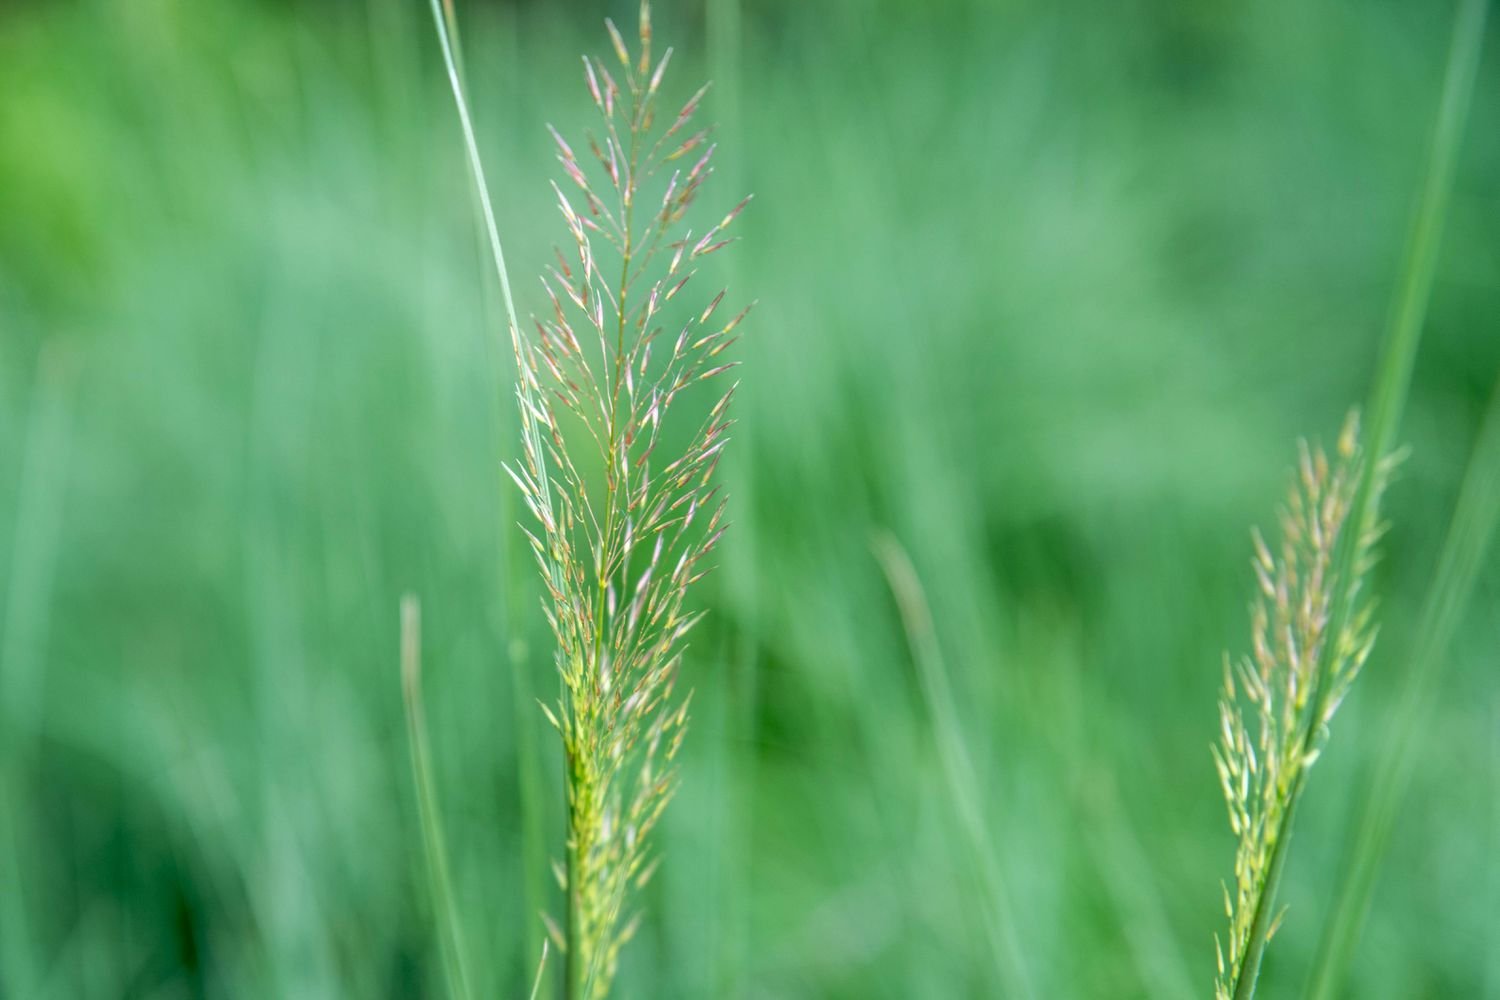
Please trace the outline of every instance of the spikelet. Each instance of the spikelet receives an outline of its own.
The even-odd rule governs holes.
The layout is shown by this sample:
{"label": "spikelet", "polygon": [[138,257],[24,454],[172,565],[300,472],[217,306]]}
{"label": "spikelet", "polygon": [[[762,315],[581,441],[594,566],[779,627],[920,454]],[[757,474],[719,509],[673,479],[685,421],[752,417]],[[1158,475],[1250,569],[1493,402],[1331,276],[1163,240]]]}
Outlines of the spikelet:
{"label": "spikelet", "polygon": [[701,260],[732,242],[728,232],[749,198],[699,235],[684,220],[713,169],[710,130],[692,124],[706,86],[670,117],[658,119],[659,90],[672,50],[653,63],[649,6],[641,4],[637,51],[632,53],[614,24],[606,21],[618,65],[584,57],[584,79],[601,124],[575,145],[551,131],[566,182],[552,185],[569,236],[542,282],[551,308],[535,324],[535,338],[517,343],[523,458],[509,473],[520,488],[536,526],[526,534],[545,583],[544,610],[556,644],[562,687],[556,706],[542,708],[563,739],[568,781],[567,866],[559,875],[570,899],[564,929],[549,921],[549,932],[567,952],[567,995],[586,1000],[607,996],[620,952],[636,926],[629,899],[655,868],[648,839],[676,785],[674,761],[682,740],[689,706],[673,694],[685,638],[701,616],[683,608],[688,588],[707,572],[706,558],[724,533],[724,500],[712,480],[732,423],[728,413],[736,382],[711,391],[713,401],[684,450],[662,457],[669,414],[702,383],[721,384],[736,363],[724,358],[749,307],[728,318],[719,310],[725,292],[688,307],[689,287]]}
{"label": "spikelet", "polygon": [[[1228,921],[1227,948],[1218,940],[1217,999],[1228,1000],[1241,995],[1247,962],[1257,920],[1267,921],[1263,937],[1268,941],[1282,918],[1259,911],[1273,905],[1272,869],[1305,774],[1319,754],[1330,721],[1370,653],[1375,637],[1371,604],[1364,595],[1364,581],[1372,565],[1381,530],[1375,517],[1356,543],[1351,579],[1340,580],[1335,558],[1343,532],[1357,529],[1350,521],[1366,458],[1359,447],[1357,413],[1349,414],[1334,459],[1301,443],[1298,466],[1281,519],[1280,550],[1275,555],[1257,530],[1253,535],[1257,595],[1251,609],[1252,653],[1236,662],[1225,657],[1219,741],[1212,751],[1228,809],[1230,828],[1238,839],[1233,886],[1223,888]],[[1348,587],[1345,623],[1337,636],[1329,637],[1333,605],[1341,587]],[[1392,462],[1382,461],[1376,471],[1369,510],[1376,511]]]}

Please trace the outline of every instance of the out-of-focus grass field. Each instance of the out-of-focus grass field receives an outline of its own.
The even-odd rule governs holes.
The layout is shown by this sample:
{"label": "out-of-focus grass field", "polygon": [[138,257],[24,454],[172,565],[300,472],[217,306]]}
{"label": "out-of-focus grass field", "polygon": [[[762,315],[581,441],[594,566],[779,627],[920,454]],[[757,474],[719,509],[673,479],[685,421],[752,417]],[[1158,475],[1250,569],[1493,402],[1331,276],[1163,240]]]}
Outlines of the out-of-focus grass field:
{"label": "out-of-focus grass field", "polygon": [[[998,995],[971,871],[900,622],[869,541],[887,529],[910,551],[930,600],[1022,944],[1043,997],[1207,997],[1233,850],[1210,757],[1222,652],[1247,645],[1249,525],[1272,523],[1299,434],[1330,440],[1373,374],[1435,109],[1453,10],[1428,0],[1090,3],[660,2],[657,34],[679,50],[667,88],[675,104],[708,75],[725,158],[707,199],[719,210],[757,193],[724,279],[761,303],[744,343],[738,434],[725,470],[734,517],[687,670],[696,693],[682,789],[660,837],[665,860],[619,982],[621,997],[980,997]],[[540,867],[561,851],[560,762],[534,699],[556,691],[534,585],[499,462],[517,451],[498,298],[477,241],[461,148],[425,4],[400,0],[339,4],[73,0],[0,4],[0,991],[7,998],[443,996],[402,719],[396,609],[404,590],[423,600],[427,710],[462,914],[480,996],[524,996],[541,942],[536,905],[558,906]],[[1310,782],[1282,895],[1291,909],[1269,952],[1262,996],[1299,996],[1352,832],[1353,807],[1397,692],[1465,460],[1500,363],[1500,36],[1492,19],[1403,438],[1413,451],[1390,495],[1381,643]],[[1500,566],[1488,561],[1451,654],[1347,996],[1500,998]],[[575,135],[590,114],[577,54],[609,51],[600,20],[629,4],[460,5],[478,123],[522,305],[541,308],[537,274],[564,233],[552,205],[546,120]]]}

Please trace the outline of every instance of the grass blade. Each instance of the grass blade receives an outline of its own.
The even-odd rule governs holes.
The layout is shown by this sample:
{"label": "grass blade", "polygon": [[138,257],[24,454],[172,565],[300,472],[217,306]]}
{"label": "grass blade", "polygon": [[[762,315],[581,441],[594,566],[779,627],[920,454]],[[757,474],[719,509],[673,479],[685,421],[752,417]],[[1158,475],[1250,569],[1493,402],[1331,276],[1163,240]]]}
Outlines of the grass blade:
{"label": "grass blade", "polygon": [[[1491,711],[1491,751],[1489,755],[1490,797],[1489,848],[1491,858],[1500,856],[1500,699],[1496,699]],[[1490,915],[1486,938],[1491,941],[1500,940],[1500,867],[1492,866],[1486,888],[1490,904],[1486,910]],[[1485,970],[1485,1000],[1500,1000],[1500,949],[1490,948]]]}
{"label": "grass blade", "polygon": [[1308,995],[1316,1000],[1330,1000],[1340,994],[1370,903],[1379,868],[1413,772],[1417,751],[1428,728],[1436,692],[1436,681],[1490,545],[1500,513],[1500,384],[1498,380],[1471,456],[1439,562],[1420,617],[1415,651],[1390,723],[1381,727],[1383,738],[1376,763],[1370,771],[1348,864],[1332,914],[1325,926]]}
{"label": "grass blade", "polygon": [[451,996],[459,1000],[469,1000],[472,996],[459,919],[453,894],[444,837],[431,768],[425,716],[421,696],[420,603],[413,594],[403,596],[401,604],[401,669],[413,775],[417,793],[432,910],[439,926],[445,972]]}
{"label": "grass blade", "polygon": [[[469,169],[480,205],[480,212],[505,307],[509,335],[518,367],[522,364],[524,354],[516,308],[490,193],[457,60],[456,38],[450,38],[447,19],[439,0],[429,0],[444,62],[445,70],[460,122]],[[529,395],[531,381],[518,377],[523,406],[536,407]],[[532,427],[529,445],[537,455],[544,454],[539,433]],[[544,499],[550,495],[550,477],[543,475],[539,476],[538,489]]]}
{"label": "grass blade", "polygon": [[[530,709],[535,699],[526,672],[525,646],[519,630],[518,558],[514,546],[506,545],[502,572],[506,626],[512,632],[506,651],[510,666],[514,696],[523,850],[523,893],[528,917],[524,929],[529,954],[545,944],[538,915],[544,912],[548,865],[544,843],[544,787],[537,726]],[[473,183],[471,194],[500,288],[505,311],[511,351],[517,365],[521,364],[522,352],[517,313],[490,193],[467,102],[461,44],[454,0],[431,0],[430,5],[448,79],[462,131],[467,161]],[[501,498],[503,524],[515,522],[511,491],[505,488]],[[530,383],[517,377],[525,401]],[[529,442],[533,453],[540,454],[540,439]],[[549,487],[544,475],[540,487],[545,492]]]}
{"label": "grass blade", "polygon": [[487,182],[459,69],[456,36],[450,36],[450,21],[439,0],[430,0],[447,76],[459,118],[468,162],[477,195],[480,200],[482,219],[496,271],[501,287],[512,339],[519,338],[519,326],[502,246]]}
{"label": "grass blade", "polygon": [[[1455,24],[1438,116],[1429,153],[1426,175],[1408,242],[1392,312],[1391,327],[1369,406],[1369,455],[1353,505],[1353,530],[1344,534],[1336,562],[1338,580],[1351,582],[1360,538],[1375,525],[1381,460],[1390,452],[1409,390],[1413,365],[1426,315],[1456,163],[1477,73],[1487,0],[1463,0]],[[1266,883],[1252,925],[1252,932],[1241,973],[1236,978],[1235,1000],[1252,998],[1275,907],[1276,891],[1305,777],[1298,777],[1278,833]],[[1340,586],[1331,606],[1328,634],[1338,636],[1344,631],[1353,601],[1349,586]],[[1322,704],[1329,693],[1320,685],[1313,690],[1311,720],[1322,718]],[[1311,725],[1304,736],[1304,746],[1311,751],[1317,736],[1317,725]],[[1324,646],[1323,661],[1336,654],[1333,643]],[[1321,663],[1315,675],[1320,680],[1327,673]]]}
{"label": "grass blade", "polygon": [[544,978],[549,950],[549,944],[546,938],[542,938],[541,955],[536,975],[530,995],[530,1000],[536,1000],[540,994]]}
{"label": "grass blade", "polygon": [[983,818],[978,782],[963,737],[946,669],[935,636],[929,606],[912,562],[898,541],[888,533],[880,533],[871,542],[895,598],[919,674],[950,797],[961,822],[980,882],[986,931],[996,968],[1005,986],[1004,995],[1014,997],[1037,997],[1032,985],[1003,878],[993,853],[993,842]]}
{"label": "grass blade", "polygon": [[[713,728],[720,742],[713,752],[722,769],[715,782],[722,789],[720,829],[711,842],[720,886],[731,886],[734,872],[745,878],[755,865],[747,804],[741,790],[756,787],[758,756],[749,749],[759,745],[760,624],[761,618],[757,525],[754,516],[739,516],[723,563],[739,582],[726,585],[738,592],[739,613],[723,658],[727,675],[722,687],[723,725]],[[704,13],[714,88],[716,117],[725,135],[743,135],[741,65],[745,47],[742,0],[709,0]],[[710,930],[715,944],[711,984],[716,995],[732,995],[743,980],[753,952],[746,893],[724,890],[715,914],[718,925]],[[754,512],[758,485],[749,457],[755,454],[756,426],[752,421],[736,425],[738,461],[725,462],[725,486],[742,512]],[[732,191],[744,190],[744,155],[736,144],[729,144],[717,158],[723,186]],[[739,287],[746,277],[741,257],[731,254],[718,264],[729,287]]]}
{"label": "grass blade", "polygon": [[9,576],[0,643],[0,708],[5,716],[0,729],[0,883],[6,887],[0,894],[0,993],[18,996],[34,995],[41,985],[33,932],[42,898],[30,891],[41,854],[30,821],[34,807],[21,798],[28,785],[28,766],[35,761],[34,735],[41,732],[46,645],[50,630],[53,578],[62,528],[63,497],[71,442],[72,398],[77,368],[63,346],[54,343],[44,347],[39,357],[17,491],[15,532],[10,551]]}
{"label": "grass blade", "polygon": [[1087,822],[1085,837],[1095,860],[1095,872],[1119,918],[1119,927],[1144,984],[1153,1000],[1191,1000],[1197,995],[1193,987],[1188,965],[1172,933],[1165,905],[1158,890],[1159,884],[1133,822],[1121,800],[1112,772],[1102,767],[1091,777],[1091,789],[1083,807]]}

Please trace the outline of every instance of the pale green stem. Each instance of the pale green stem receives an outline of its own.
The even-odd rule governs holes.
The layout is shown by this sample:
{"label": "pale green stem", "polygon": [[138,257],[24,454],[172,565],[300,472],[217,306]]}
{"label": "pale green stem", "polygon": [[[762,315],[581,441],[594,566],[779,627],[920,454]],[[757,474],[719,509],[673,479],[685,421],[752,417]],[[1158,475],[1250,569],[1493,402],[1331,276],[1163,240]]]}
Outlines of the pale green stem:
{"label": "pale green stem", "polygon": [[[456,63],[455,51],[447,31],[447,23],[439,0],[430,0],[446,71],[461,126],[469,166],[479,200],[486,234],[505,306],[510,337],[518,364],[526,364],[520,329],[495,215],[468,105]],[[544,469],[539,469],[536,486],[544,506],[550,509],[550,481]],[[545,461],[545,455],[534,421],[529,421],[532,449],[539,464]],[[523,396],[530,398],[530,380],[522,373],[518,372],[518,384]]]}
{"label": "pale green stem", "polygon": [[[1426,176],[1406,248],[1399,286],[1393,303],[1390,331],[1371,400],[1364,466],[1351,513],[1338,544],[1333,579],[1337,581],[1300,743],[1304,753],[1313,749],[1318,737],[1328,692],[1326,678],[1353,607],[1352,589],[1361,537],[1374,526],[1378,513],[1378,483],[1381,462],[1390,453],[1410,385],[1412,370],[1425,319],[1457,157],[1477,70],[1486,0],[1463,0],[1455,26],[1438,116],[1429,154]],[[1304,771],[1294,782],[1276,834],[1272,859],[1258,897],[1249,942],[1234,976],[1236,1000],[1253,998],[1295,811],[1304,783]]]}
{"label": "pale green stem", "polygon": [[[518,366],[517,383],[524,404],[530,400],[530,380],[519,367],[526,364],[518,317],[490,193],[462,81],[456,15],[452,0],[429,0],[447,77],[461,126],[466,155],[486,239],[502,295],[511,347]],[[519,758],[524,829],[526,882],[525,894],[532,911],[541,910],[541,885],[545,878],[541,849],[541,786],[533,725],[523,720],[518,723]],[[546,456],[533,421],[529,423],[529,448],[539,466],[535,477],[542,504],[550,509],[550,482],[545,466]],[[519,718],[529,693],[521,675],[523,659],[518,653],[519,639],[513,635],[508,646]],[[535,925],[529,926],[527,941],[536,939]],[[513,628],[517,617],[507,613],[507,624]],[[507,612],[513,611],[518,601],[507,600]],[[537,918],[538,912],[527,913],[528,924]],[[507,579],[507,592],[514,590]],[[561,583],[554,577],[553,586]]]}
{"label": "pale green stem", "polygon": [[530,995],[530,1000],[536,1000],[541,992],[549,950],[548,943],[544,937],[541,947],[541,957]]}
{"label": "pale green stem", "polygon": [[986,828],[977,777],[963,739],[956,706],[933,627],[930,611],[916,571],[904,549],[894,537],[882,532],[871,541],[897,603],[918,672],[950,797],[960,820],[980,880],[982,911],[994,963],[1006,986],[1003,996],[1022,998],[1036,998],[999,865],[994,856],[995,846]]}
{"label": "pale green stem", "polygon": [[421,694],[421,655],[420,604],[415,596],[407,594],[401,600],[401,670],[413,776],[417,793],[432,910],[438,924],[445,972],[451,996],[458,1000],[469,1000],[472,994],[456,901],[453,892],[443,830],[431,765],[425,715]]}
{"label": "pale green stem", "polygon": [[62,528],[62,515],[71,429],[75,365],[56,342],[45,345],[39,355],[19,478],[15,485],[17,508],[0,645],[0,878],[0,993],[22,997],[39,989],[40,971],[35,964],[37,942],[33,938],[43,894],[29,892],[35,880],[34,869],[44,855],[30,825],[34,806],[22,799],[44,710],[45,652],[50,626],[53,578]]}
{"label": "pale green stem", "polygon": [[1415,650],[1391,723],[1381,728],[1382,740],[1355,825],[1355,838],[1336,903],[1323,932],[1317,965],[1307,994],[1315,1000],[1330,1000],[1339,995],[1370,904],[1380,862],[1394,827],[1400,803],[1409,785],[1423,735],[1428,731],[1437,675],[1446,660],[1447,650],[1489,549],[1500,510],[1500,386],[1497,382],[1468,466],[1438,565],[1419,620]]}

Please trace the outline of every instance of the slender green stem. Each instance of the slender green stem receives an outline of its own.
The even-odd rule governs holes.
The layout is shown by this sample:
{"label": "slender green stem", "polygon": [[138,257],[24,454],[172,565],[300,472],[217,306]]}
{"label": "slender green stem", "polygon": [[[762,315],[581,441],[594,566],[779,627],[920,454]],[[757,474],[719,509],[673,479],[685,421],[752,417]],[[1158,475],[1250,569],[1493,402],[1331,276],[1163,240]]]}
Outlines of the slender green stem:
{"label": "slender green stem", "polygon": [[483,166],[458,66],[454,40],[450,38],[448,22],[439,0],[430,0],[446,71],[459,117],[469,164],[481,204],[483,218],[493,260],[501,286],[512,337],[519,339],[519,326],[503,251]]}
{"label": "slender green stem", "polygon": [[1279,825],[1266,875],[1257,898],[1250,938],[1234,980],[1234,1000],[1248,1000],[1254,996],[1264,951],[1268,942],[1276,891],[1288,851],[1294,816],[1305,781],[1306,770],[1302,770],[1295,781]]}
{"label": "slender green stem", "polygon": [[[457,66],[454,45],[448,34],[447,23],[439,0],[429,0],[444,60],[445,68],[459,118],[469,167],[479,200],[486,234],[505,306],[510,338],[518,366],[526,363],[514,299],[492,202],[466,96]],[[533,424],[529,444],[538,462],[544,461],[545,456],[539,434]],[[550,508],[550,481],[546,474],[536,476],[538,492]],[[518,373],[518,385],[524,401],[530,398],[530,380],[522,373]]]}
{"label": "slender green stem", "polygon": [[1382,727],[1383,737],[1375,765],[1370,770],[1347,867],[1335,905],[1325,925],[1308,996],[1317,1000],[1333,1000],[1342,987],[1369,906],[1379,867],[1410,781],[1418,748],[1427,729],[1436,689],[1435,680],[1491,543],[1500,513],[1500,384],[1497,380],[1480,433],[1475,443],[1435,574],[1420,617],[1410,668],[1389,725]]}
{"label": "slender green stem", "polygon": [[[479,215],[502,295],[510,343],[517,368],[517,387],[524,405],[528,404],[532,385],[521,368],[526,362],[516,308],[488,185],[463,84],[462,60],[454,0],[430,0],[430,7],[460,125]],[[535,921],[541,909],[546,864],[541,844],[542,792],[539,761],[535,746],[535,728],[528,715],[531,701],[523,676],[524,660],[520,638],[513,634],[508,644],[516,706],[525,850],[525,895],[529,904],[527,940],[533,943],[537,937]],[[506,593],[507,625],[513,628],[518,619],[513,585],[507,572]],[[526,446],[539,465],[546,461],[539,435],[533,426]],[[550,506],[550,481],[543,468],[535,476],[544,505]],[[507,555],[507,564],[513,566],[514,558]]]}
{"label": "slender green stem", "polygon": [[46,646],[51,627],[53,579],[62,531],[62,513],[71,440],[76,364],[64,345],[53,341],[43,347],[38,359],[19,477],[15,484],[16,511],[0,640],[0,801],[0,915],[0,995],[35,996],[43,979],[36,963],[37,910],[30,908],[45,901],[40,893],[33,893],[33,870],[43,854],[31,821],[34,808],[23,798],[29,784],[27,767],[35,761],[35,741],[41,730],[46,663]]}
{"label": "slender green stem", "polygon": [[982,888],[982,910],[993,959],[1006,986],[1004,996],[1028,998],[1037,996],[1030,977],[1000,869],[995,859],[993,842],[986,829],[977,778],[964,741],[947,673],[936,641],[930,611],[916,571],[904,549],[895,538],[883,532],[871,542],[896,600],[919,675],[950,795],[964,830]]}
{"label": "slender green stem", "polygon": [[[1456,161],[1475,79],[1487,0],[1464,0],[1456,23],[1444,87],[1421,196],[1405,252],[1400,282],[1394,299],[1390,333],[1369,406],[1368,454],[1353,508],[1352,530],[1340,538],[1337,579],[1346,584],[1351,579],[1361,534],[1372,529],[1378,514],[1376,499],[1380,463],[1391,450],[1409,391],[1413,366],[1426,317]],[[1322,648],[1307,729],[1308,746],[1314,738],[1327,694],[1325,666],[1339,653],[1335,641]],[[1338,637],[1346,626],[1354,598],[1350,586],[1339,586],[1330,609],[1328,636]]]}
{"label": "slender green stem", "polygon": [[[734,640],[722,659],[727,669],[721,696],[725,701],[724,724],[712,729],[719,742],[720,776],[714,783],[720,794],[720,831],[710,840],[722,886],[733,872],[748,880],[753,879],[754,862],[750,824],[740,790],[755,787],[756,754],[744,749],[760,745],[758,702],[760,592],[755,519],[741,514],[734,529],[735,551],[725,559],[742,582],[738,587],[740,616],[731,629]],[[740,0],[709,0],[705,13],[717,117],[725,134],[742,135],[741,84],[744,21]],[[718,905],[710,909],[716,923],[707,929],[708,939],[714,943],[712,993],[722,996],[734,993],[751,950],[745,894],[721,891]],[[742,512],[755,511],[755,480],[750,470],[755,433],[754,420],[736,425],[738,462],[726,463],[726,475],[733,478],[728,490]],[[744,155],[731,145],[719,154],[719,170],[725,187],[736,192],[744,189]],[[736,287],[746,276],[739,256],[721,262],[729,287]]]}
{"label": "slender green stem", "polygon": [[455,72],[461,82],[466,79],[462,47],[454,0],[441,0],[443,20],[443,29],[446,33],[451,47]]}
{"label": "slender green stem", "polygon": [[1112,769],[1080,758],[1076,766],[1089,769],[1086,780],[1090,788],[1080,804],[1089,846],[1095,857],[1096,874],[1118,913],[1121,933],[1139,969],[1141,989],[1154,1000],[1190,1000],[1197,995],[1188,962],[1172,932],[1164,902],[1161,881],[1156,878],[1136,828],[1121,799]]}
{"label": "slender green stem", "polygon": [[530,1000],[536,1000],[541,993],[549,950],[547,942],[544,938],[541,948],[541,956],[537,972],[530,995]]}
{"label": "slender green stem", "polygon": [[[1488,775],[1489,796],[1488,857],[1500,857],[1500,698],[1494,698],[1491,705],[1490,744]],[[1500,868],[1491,865],[1487,884],[1484,888],[1489,904],[1482,911],[1488,913],[1487,927],[1482,930],[1483,940],[1500,941]],[[1500,1000],[1500,949],[1490,948],[1484,964],[1485,1000]]]}
{"label": "slender green stem", "polygon": [[[510,673],[517,752],[518,796],[521,815],[523,894],[527,906],[524,916],[526,954],[531,955],[547,948],[547,939],[540,915],[547,909],[549,870],[546,830],[546,781],[539,747],[540,737],[533,680],[522,623],[522,589],[517,583],[520,573],[518,547],[503,544],[502,587],[506,653]],[[515,504],[510,488],[501,490],[502,524],[515,524]],[[538,975],[542,985],[548,980],[545,963]]]}
{"label": "slender green stem", "polygon": [[413,775],[417,792],[432,909],[439,926],[445,973],[451,996],[459,1000],[468,1000],[472,995],[459,918],[453,890],[434,781],[431,773],[430,752],[421,693],[421,657],[420,604],[415,596],[408,594],[401,601],[401,669]]}
{"label": "slender green stem", "polygon": [[[1312,752],[1319,737],[1328,691],[1326,679],[1353,606],[1353,588],[1360,538],[1376,525],[1380,464],[1391,450],[1409,389],[1412,370],[1425,319],[1457,157],[1477,70],[1486,0],[1464,0],[1456,21],[1439,111],[1428,159],[1426,176],[1405,251],[1400,281],[1393,303],[1390,330],[1370,402],[1367,455],[1349,521],[1336,551],[1334,580],[1339,581],[1331,602],[1329,617],[1300,738],[1304,752]],[[1251,936],[1235,978],[1235,1000],[1249,1000],[1254,994],[1295,812],[1304,784],[1304,771],[1295,781],[1276,833],[1273,858],[1257,901]]]}
{"label": "slender green stem", "polygon": [[562,993],[564,1000],[576,1000],[580,995],[580,949],[578,940],[582,925],[580,882],[579,845],[577,834],[578,825],[574,807],[573,792],[575,769],[571,748],[565,748],[566,755],[565,814],[568,826],[566,834],[566,894],[564,940],[565,945]]}

